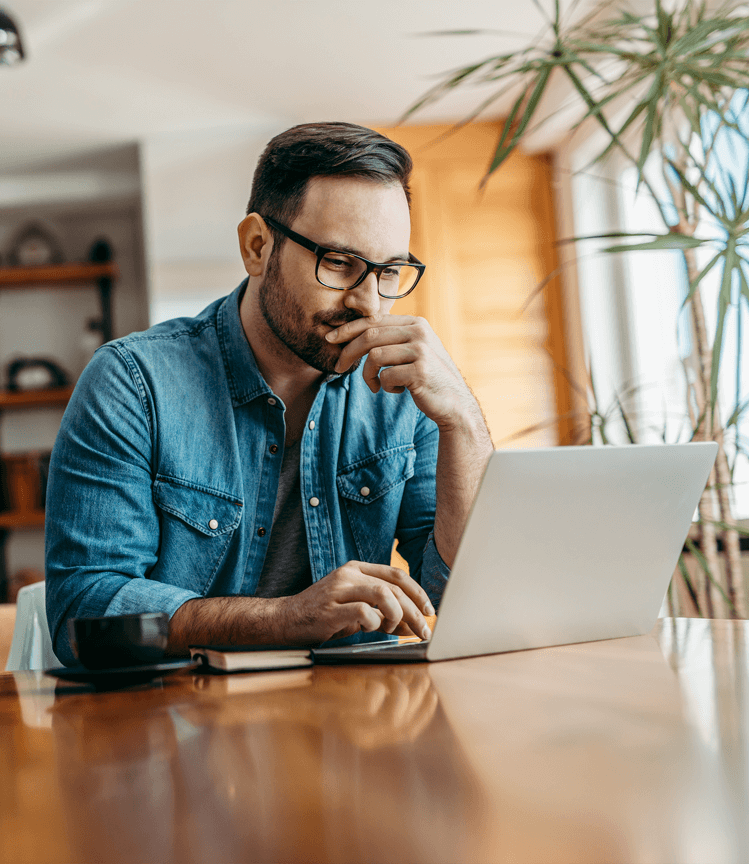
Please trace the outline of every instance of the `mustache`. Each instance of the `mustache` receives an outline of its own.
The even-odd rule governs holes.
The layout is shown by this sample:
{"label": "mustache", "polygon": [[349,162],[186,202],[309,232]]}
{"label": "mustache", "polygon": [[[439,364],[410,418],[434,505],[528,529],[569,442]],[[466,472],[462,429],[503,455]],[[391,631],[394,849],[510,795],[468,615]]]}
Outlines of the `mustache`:
{"label": "mustache", "polygon": [[354,310],[337,315],[326,315],[322,313],[316,313],[313,317],[314,324],[325,324],[332,327],[338,327],[364,317],[364,316]]}

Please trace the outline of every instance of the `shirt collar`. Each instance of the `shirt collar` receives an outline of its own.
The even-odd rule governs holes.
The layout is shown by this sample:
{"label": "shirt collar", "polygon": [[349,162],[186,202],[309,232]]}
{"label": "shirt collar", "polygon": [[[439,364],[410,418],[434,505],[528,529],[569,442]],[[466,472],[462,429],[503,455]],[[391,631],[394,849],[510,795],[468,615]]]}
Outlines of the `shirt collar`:
{"label": "shirt collar", "polygon": [[[248,283],[247,277],[224,301],[220,306],[217,315],[217,331],[233,405],[235,407],[244,404],[261,395],[273,393],[259,370],[242,325],[239,310],[240,303]],[[338,380],[344,388],[348,389],[350,376],[346,373],[329,375],[323,380],[321,387]]]}
{"label": "shirt collar", "polygon": [[247,277],[224,301],[220,306],[217,315],[217,331],[233,405],[236,407],[249,401],[262,394],[271,392],[258,368],[240,319],[239,306],[248,282]]}

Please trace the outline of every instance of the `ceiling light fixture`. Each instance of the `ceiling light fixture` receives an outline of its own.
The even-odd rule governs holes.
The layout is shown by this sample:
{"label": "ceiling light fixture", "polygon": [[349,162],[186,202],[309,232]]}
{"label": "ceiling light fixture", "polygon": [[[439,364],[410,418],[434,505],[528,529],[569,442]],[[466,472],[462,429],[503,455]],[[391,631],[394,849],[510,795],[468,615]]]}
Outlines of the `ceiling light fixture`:
{"label": "ceiling light fixture", "polygon": [[10,16],[0,9],[0,65],[5,65],[9,66],[17,64],[24,59],[25,55],[18,27]]}

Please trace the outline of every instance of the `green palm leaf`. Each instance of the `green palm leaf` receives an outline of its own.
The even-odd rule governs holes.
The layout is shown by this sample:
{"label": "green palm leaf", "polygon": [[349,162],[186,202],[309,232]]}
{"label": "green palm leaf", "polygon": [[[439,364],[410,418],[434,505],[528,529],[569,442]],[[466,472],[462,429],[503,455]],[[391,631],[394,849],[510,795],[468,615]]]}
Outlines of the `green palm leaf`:
{"label": "green palm leaf", "polygon": [[[505,160],[515,147],[525,131],[536,109],[548,82],[551,71],[551,67],[543,67],[540,72],[529,95],[527,91],[517,100],[509,117],[505,124],[488,170],[487,175],[493,173]],[[524,102],[524,109],[516,128],[512,131],[515,119]]]}
{"label": "green palm leaf", "polygon": [[637,251],[652,251],[675,250],[693,249],[703,245],[709,241],[674,232],[656,236],[653,240],[644,243],[611,245],[600,250],[606,254]]}
{"label": "green palm leaf", "polygon": [[682,304],[682,308],[690,301],[699,286],[707,275],[723,257],[724,252],[720,249],[715,255],[699,273],[689,284],[687,296]]}
{"label": "green palm leaf", "polygon": [[731,302],[732,283],[734,270],[739,266],[739,260],[735,250],[735,243],[732,238],[729,238],[725,251],[723,270],[718,300],[718,315],[712,353],[710,388],[710,402],[713,415],[717,401],[718,380],[720,363],[723,345],[723,339],[726,314]]}
{"label": "green palm leaf", "polygon": [[[695,558],[703,572],[707,577],[712,585],[717,589],[730,609],[735,611],[733,603],[723,588],[714,576],[704,555],[691,539],[687,538],[685,545]],[[704,617],[701,610],[700,611],[701,617]],[[698,603],[697,607],[699,611]]]}

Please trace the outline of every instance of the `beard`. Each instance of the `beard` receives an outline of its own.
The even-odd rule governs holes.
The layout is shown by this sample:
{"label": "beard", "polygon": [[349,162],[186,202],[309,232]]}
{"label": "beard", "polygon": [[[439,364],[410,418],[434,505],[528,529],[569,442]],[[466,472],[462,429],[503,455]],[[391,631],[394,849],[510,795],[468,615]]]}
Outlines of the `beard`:
{"label": "beard", "polygon": [[[265,277],[259,289],[258,299],[262,314],[271,331],[284,346],[312,368],[327,374],[333,374],[343,346],[339,344],[334,345],[327,342],[324,335],[330,331],[324,325],[336,327],[363,316],[354,310],[347,310],[337,313],[315,313],[309,321],[302,307],[292,293],[280,272],[278,256],[275,249],[269,261]],[[358,360],[347,371],[352,372],[360,365]]]}

